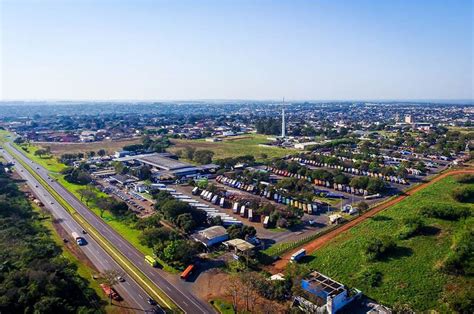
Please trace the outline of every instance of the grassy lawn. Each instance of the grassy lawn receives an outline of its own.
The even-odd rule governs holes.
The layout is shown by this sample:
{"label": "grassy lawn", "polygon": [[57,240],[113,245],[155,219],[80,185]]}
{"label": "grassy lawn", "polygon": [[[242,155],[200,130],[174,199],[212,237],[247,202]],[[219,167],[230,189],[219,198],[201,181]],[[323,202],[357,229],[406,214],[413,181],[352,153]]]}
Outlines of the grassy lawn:
{"label": "grassy lawn", "polygon": [[253,134],[248,134],[243,136],[225,139],[221,142],[207,142],[203,139],[196,140],[174,139],[171,140],[174,145],[167,149],[171,152],[175,152],[182,149],[187,146],[195,148],[197,150],[210,150],[214,152],[214,159],[220,159],[228,157],[233,157],[245,155],[252,155],[259,161],[263,161],[262,154],[266,154],[268,158],[281,157],[290,154],[296,153],[301,151],[294,149],[287,149],[276,147],[258,146],[261,144],[265,144],[269,142],[267,135]]}
{"label": "grassy lawn", "polygon": [[222,314],[233,314],[234,312],[232,306],[233,305],[229,303],[224,300],[218,299],[214,299],[216,300],[211,300],[210,302],[217,311]]}
{"label": "grassy lawn", "polygon": [[41,157],[34,154],[40,147],[33,145],[29,144],[25,144],[19,145],[14,144],[14,146],[27,155],[31,160],[47,169],[47,170],[56,173],[60,172],[67,167],[56,160],[58,159],[51,155],[47,156],[43,156]]}
{"label": "grassy lawn", "polygon": [[[441,300],[444,288],[456,286],[459,290],[474,285],[473,278],[451,277],[435,269],[450,250],[453,233],[462,226],[462,222],[428,218],[424,219],[431,232],[416,236],[406,240],[396,240],[398,248],[395,253],[382,261],[370,262],[364,256],[363,251],[368,240],[384,235],[396,236],[403,224],[402,218],[419,216],[418,209],[423,205],[447,203],[452,204],[456,202],[451,198],[450,192],[459,185],[453,177],[447,177],[410,197],[370,219],[342,234],[314,254],[314,259],[308,263],[311,267],[347,285],[361,289],[363,293],[386,305],[407,304],[416,311],[423,311],[434,309],[446,312],[446,307]],[[371,287],[360,275],[363,270],[378,271],[383,275],[381,283],[378,287]],[[470,204],[471,209],[474,210],[474,204]]]}

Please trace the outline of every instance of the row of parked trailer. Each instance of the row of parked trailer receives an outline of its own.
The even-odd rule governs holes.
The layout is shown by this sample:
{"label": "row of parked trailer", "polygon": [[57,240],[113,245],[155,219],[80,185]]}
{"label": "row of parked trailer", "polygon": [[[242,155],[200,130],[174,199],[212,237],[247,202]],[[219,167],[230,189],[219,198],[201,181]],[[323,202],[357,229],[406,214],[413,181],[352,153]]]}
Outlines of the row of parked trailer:
{"label": "row of parked trailer", "polygon": [[[209,206],[193,199],[189,196],[183,194],[171,188],[164,187],[160,187],[159,190],[168,192],[172,197],[178,200],[189,204],[189,205],[206,212],[208,218],[220,217],[224,226],[237,225],[241,225],[242,222],[229,215],[225,213],[220,212],[216,209]],[[195,189],[192,193],[194,194]]]}
{"label": "row of parked trailer", "polygon": [[[308,176],[304,176],[297,174],[292,173],[285,170],[281,170],[273,167],[267,167],[267,171],[268,170],[278,175],[288,177],[295,177],[299,179],[303,179],[314,184],[315,185],[335,189],[335,190],[358,195],[368,196],[369,194],[367,190],[354,188],[348,185],[342,184],[338,184],[330,182],[326,180],[321,180],[317,179],[313,180]],[[342,195],[336,195],[331,193],[327,193],[327,197],[342,197]]]}
{"label": "row of parked trailer", "polygon": [[[231,204],[233,214],[238,215],[243,218],[247,218],[251,222],[258,222],[260,219],[260,215],[255,214],[253,209],[248,207],[248,203],[246,202],[230,201],[224,196],[219,195],[210,191],[206,190],[199,191],[199,190],[196,186],[192,191],[194,195],[199,194],[201,198],[210,202],[215,205],[218,205],[223,208],[227,206],[227,204]],[[269,222],[269,216],[264,216],[263,221],[263,226],[267,229]]]}
{"label": "row of parked trailer", "polygon": [[254,185],[250,184],[246,184],[238,180],[229,178],[225,176],[221,175],[218,175],[215,180],[218,182],[231,187],[244,191],[251,193],[256,193],[258,188]]}
{"label": "row of parked trailer", "polygon": [[379,178],[388,182],[400,184],[405,184],[403,185],[409,184],[406,179],[395,176],[386,176],[381,173],[359,170],[360,169],[350,168],[344,167],[340,165],[335,165],[324,163],[320,163],[314,160],[306,159],[298,157],[294,157],[290,159],[304,165],[311,165],[317,167],[323,167],[332,169],[336,169],[346,173],[357,175],[370,177]]}
{"label": "row of parked trailer", "polygon": [[264,197],[277,203],[284,204],[296,208],[298,208],[309,214],[315,214],[322,210],[325,203],[315,204],[317,203],[311,203],[295,199],[283,195],[277,191],[273,191],[268,188],[264,190],[263,189],[260,195]]}
{"label": "row of parked trailer", "polygon": [[[381,167],[385,167],[392,164],[398,165],[402,162],[408,162],[409,160],[405,158],[401,158],[385,155],[380,156],[378,155],[372,154],[369,156],[375,158],[379,157],[383,157],[384,163],[377,164]],[[313,155],[318,156],[323,156],[335,158],[343,162],[355,163],[357,162],[364,161],[359,159],[349,158],[342,156],[336,156],[329,153],[313,153]],[[417,169],[411,168],[406,168],[406,171],[410,174],[418,176],[423,175],[423,172]],[[353,169],[352,167],[346,167],[340,166],[344,168]],[[317,161],[311,160],[320,164],[324,164]],[[355,174],[355,172],[349,172]],[[295,159],[297,158],[292,158]]]}

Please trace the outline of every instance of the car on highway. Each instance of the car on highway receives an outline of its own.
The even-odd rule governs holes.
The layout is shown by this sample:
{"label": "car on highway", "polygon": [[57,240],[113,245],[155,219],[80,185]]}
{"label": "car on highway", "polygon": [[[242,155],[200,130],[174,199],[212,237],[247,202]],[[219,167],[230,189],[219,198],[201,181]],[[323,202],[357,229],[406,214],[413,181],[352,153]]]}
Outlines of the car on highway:
{"label": "car on highway", "polygon": [[122,282],[126,281],[125,280],[122,276],[118,276],[116,277],[117,281]]}
{"label": "car on highway", "polygon": [[149,297],[148,296],[147,302],[151,305],[157,305],[157,302],[153,299]]}

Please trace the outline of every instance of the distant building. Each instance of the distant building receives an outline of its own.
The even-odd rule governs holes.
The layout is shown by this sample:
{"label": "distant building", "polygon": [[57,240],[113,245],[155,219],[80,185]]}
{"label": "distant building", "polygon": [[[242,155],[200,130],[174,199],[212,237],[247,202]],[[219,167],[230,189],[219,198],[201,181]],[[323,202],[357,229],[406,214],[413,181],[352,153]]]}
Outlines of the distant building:
{"label": "distant building", "polygon": [[405,116],[405,123],[409,124],[413,124],[414,122],[414,120],[411,114],[409,114]]}
{"label": "distant building", "polygon": [[302,150],[304,150],[311,146],[313,146],[319,143],[313,141],[313,142],[298,143],[294,145],[294,148]]}

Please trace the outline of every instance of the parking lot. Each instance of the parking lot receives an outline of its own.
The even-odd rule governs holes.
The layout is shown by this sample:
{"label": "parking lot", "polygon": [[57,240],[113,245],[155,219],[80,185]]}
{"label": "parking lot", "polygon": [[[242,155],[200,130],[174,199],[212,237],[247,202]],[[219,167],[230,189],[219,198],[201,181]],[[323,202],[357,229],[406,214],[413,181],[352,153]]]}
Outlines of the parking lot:
{"label": "parking lot", "polygon": [[139,194],[126,188],[111,184],[105,180],[101,180],[100,183],[102,187],[102,191],[114,197],[119,200],[126,202],[131,210],[140,218],[144,218],[152,215],[155,211],[153,206],[154,202],[145,198]]}

